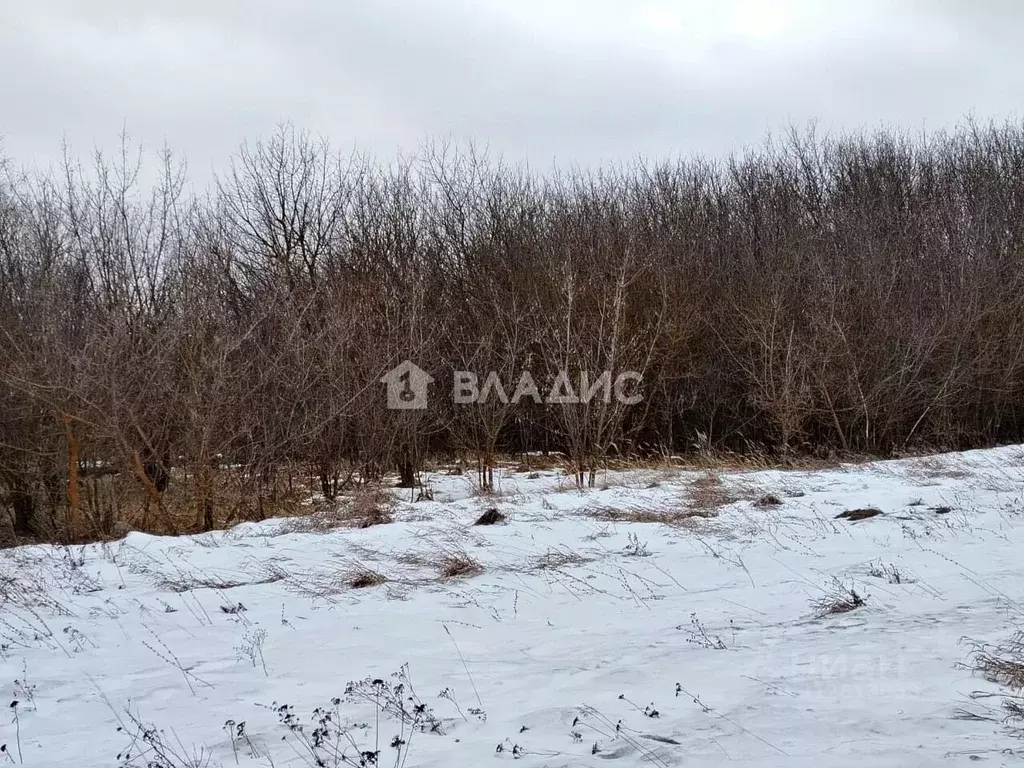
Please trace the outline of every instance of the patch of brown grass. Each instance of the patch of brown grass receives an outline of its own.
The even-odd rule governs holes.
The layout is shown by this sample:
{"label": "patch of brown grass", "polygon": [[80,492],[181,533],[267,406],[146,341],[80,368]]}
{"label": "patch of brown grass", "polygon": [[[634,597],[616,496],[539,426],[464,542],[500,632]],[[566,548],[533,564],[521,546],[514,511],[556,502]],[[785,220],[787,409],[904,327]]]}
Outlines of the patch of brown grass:
{"label": "patch of brown grass", "polygon": [[566,549],[559,549],[557,550],[551,550],[533,560],[530,565],[530,569],[543,570],[556,570],[564,567],[580,565],[590,562],[587,558],[573,551]]}
{"label": "patch of brown grass", "polygon": [[973,475],[970,470],[952,463],[950,459],[937,457],[928,457],[919,459],[913,463],[907,474],[912,478],[924,481],[939,479],[961,479]]}
{"label": "patch of brown grass", "polygon": [[361,489],[352,496],[336,501],[307,516],[289,518],[282,528],[282,533],[324,533],[343,528],[361,529],[393,522],[392,511],[395,501],[387,492],[378,487],[371,486]]}
{"label": "patch of brown grass", "polygon": [[713,517],[717,514],[715,510],[710,508],[695,508],[687,509],[672,507],[629,506],[631,507],[592,507],[584,510],[584,514],[594,519],[607,522],[640,523],[648,524],[655,523],[674,525],[696,518],[708,518]]}
{"label": "patch of brown grass", "polygon": [[[685,470],[702,469],[712,471],[735,471],[742,472],[772,469],[809,471],[834,468],[842,464],[862,464],[876,461],[879,457],[862,454],[835,452],[825,456],[806,454],[794,454],[782,456],[751,446],[749,451],[741,452],[718,450],[707,450],[679,455],[655,455],[644,457],[606,457],[602,462],[601,470]],[[568,468],[569,462],[561,455],[551,454],[547,456],[532,454],[525,456],[520,456],[517,461],[499,463],[521,473]]]}
{"label": "patch of brown grass", "polygon": [[971,643],[970,668],[989,681],[1016,690],[1024,689],[1024,631],[1017,631],[1005,645],[995,646],[985,644]]}
{"label": "patch of brown grass", "polygon": [[695,510],[715,512],[719,508],[738,501],[738,497],[726,488],[717,473],[709,471],[692,482],[687,489],[688,504]]}
{"label": "patch of brown grass", "polygon": [[431,565],[431,561],[428,557],[421,553],[415,552],[406,552],[397,556],[397,561],[404,565],[414,567],[422,567]]}
{"label": "patch of brown grass", "polygon": [[1024,696],[1012,695],[1006,698],[1003,703],[1003,707],[1007,714],[1007,719],[1017,721],[1024,721]]}
{"label": "patch of brown grass", "polygon": [[483,571],[483,567],[467,553],[461,552],[447,552],[443,554],[438,563],[438,572],[442,578],[450,579],[477,575]]}
{"label": "patch of brown grass", "polygon": [[346,582],[349,587],[353,589],[363,589],[381,585],[387,582],[387,578],[378,572],[365,568],[361,568],[347,574],[346,578]]}
{"label": "patch of brown grass", "polygon": [[236,580],[182,573],[172,575],[165,575],[158,579],[156,586],[161,590],[182,593],[200,589],[209,589],[219,591],[225,591],[249,585],[254,582]]}
{"label": "patch of brown grass", "polygon": [[518,473],[527,473],[537,471],[548,471],[559,468],[563,468],[568,465],[564,458],[557,455],[525,454],[516,466],[514,471]]}
{"label": "patch of brown grass", "polygon": [[[143,485],[136,473],[126,468],[109,467],[102,471],[94,470],[79,473],[77,488],[80,504],[76,514],[71,515],[60,502],[54,506],[40,498],[36,499],[36,536],[31,539],[16,539],[10,525],[0,522],[0,547],[43,542],[68,544],[115,540],[125,537],[131,530],[160,535],[182,535],[198,533],[208,525],[213,529],[225,529],[241,522],[291,516],[308,510],[308,491],[298,486],[292,486],[280,476],[268,482],[259,482],[243,470],[231,467],[217,467],[200,494],[194,475],[176,467],[172,469],[168,489],[154,495]],[[4,500],[0,490],[0,507]]]}
{"label": "patch of brown grass", "polygon": [[968,663],[959,666],[980,675],[989,682],[1002,686],[1005,690],[1002,707],[1006,715],[1005,721],[1024,722],[1024,643],[1024,631],[1018,630],[1006,644],[996,646],[968,640],[963,640],[971,649]]}
{"label": "patch of brown grass", "polygon": [[[218,467],[204,494],[200,494],[192,478],[176,467],[172,472],[170,486],[154,501],[134,474],[128,471],[83,477],[80,484],[83,503],[78,528],[53,533],[56,538],[69,541],[87,541],[122,537],[132,530],[164,535],[177,535],[197,532],[207,504],[212,512],[212,529],[225,529],[241,522],[280,518],[287,520],[282,532],[324,532],[343,527],[365,527],[391,522],[392,497],[376,486],[366,486],[333,502],[312,506],[308,503],[310,490],[301,482],[293,483],[288,478],[303,475],[298,468],[283,469],[261,486],[246,470],[230,467]],[[117,509],[116,517],[105,512],[109,509]]]}
{"label": "patch of brown grass", "polygon": [[389,583],[391,580],[381,573],[358,559],[344,559],[339,569],[327,571],[316,570],[303,572],[298,571],[290,575],[287,581],[288,589],[305,597],[321,599],[329,599],[353,589],[364,589]]}
{"label": "patch of brown grass", "polygon": [[698,468],[716,471],[751,471],[774,470],[813,471],[819,470],[832,469],[843,464],[864,464],[877,460],[877,457],[860,454],[835,452],[821,456],[809,454],[793,454],[780,456],[752,447],[750,451],[742,453],[730,451],[704,451],[692,456],[685,456],[678,465],[688,468]]}
{"label": "patch of brown grass", "polygon": [[393,522],[392,510],[394,505],[394,500],[389,494],[379,488],[373,487],[356,494],[351,506],[350,517],[355,521],[358,528],[365,528],[377,525],[388,524]]}

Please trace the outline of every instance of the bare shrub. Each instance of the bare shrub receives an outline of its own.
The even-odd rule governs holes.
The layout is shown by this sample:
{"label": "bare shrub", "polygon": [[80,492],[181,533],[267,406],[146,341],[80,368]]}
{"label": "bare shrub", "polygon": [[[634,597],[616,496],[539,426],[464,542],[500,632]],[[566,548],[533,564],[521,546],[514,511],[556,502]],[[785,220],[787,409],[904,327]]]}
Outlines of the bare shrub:
{"label": "bare shrub", "polygon": [[[687,642],[705,649],[725,650],[728,648],[720,636],[710,633],[698,617],[696,613],[690,613],[690,626],[687,630]],[[683,625],[679,625],[676,629],[682,629]]]}
{"label": "bare shrub", "polygon": [[186,748],[174,732],[170,734],[152,724],[143,722],[138,715],[129,710],[125,712],[128,722],[119,729],[130,742],[117,756],[118,765],[122,768],[210,768],[212,764],[212,753],[206,746]]}
{"label": "bare shrub", "polygon": [[628,534],[628,542],[623,551],[627,556],[636,557],[648,557],[650,553],[647,542],[641,542],[636,534],[632,532]]}
{"label": "bare shrub", "polygon": [[350,516],[358,528],[365,528],[377,525],[388,524],[393,522],[391,511],[394,504],[393,498],[386,492],[379,488],[366,488],[357,493],[351,504]]}
{"label": "bare shrub", "polygon": [[[793,130],[723,164],[686,159],[628,165],[609,173],[574,169],[543,175],[472,149],[430,144],[419,155],[386,165],[344,154],[288,126],[239,150],[209,194],[191,194],[184,166],[166,152],[153,164],[129,147],[84,169],[68,154],[58,174],[22,173],[0,157],[0,482],[0,543],[101,541],[129,529],[166,534],[201,532],[246,521],[316,512],[303,531],[386,523],[389,504],[353,501],[345,495],[395,475],[412,499],[430,496],[420,474],[431,460],[465,456],[475,468],[477,488],[494,491],[499,451],[518,457],[525,473],[562,467],[577,487],[596,487],[597,472],[635,460],[687,459],[704,468],[815,467],[839,461],[979,447],[1024,441],[1019,405],[1024,399],[1024,262],[1007,258],[1024,238],[1024,222],[1016,206],[1024,125],[967,122],[949,133],[912,137],[895,132],[831,136]],[[442,397],[426,410],[389,410],[380,379],[404,360],[416,360],[441,388],[450,388],[453,370],[499,371],[508,390],[529,371],[543,399],[556,384],[601,393],[603,372],[637,372],[639,403],[597,397],[558,405],[493,396],[479,408],[459,409]],[[686,506],[713,511],[733,502],[734,494],[708,477],[693,484]],[[964,477],[972,468],[931,457],[907,468],[922,483]]]}
{"label": "bare shrub", "polygon": [[894,585],[915,583],[916,579],[906,573],[894,564],[887,564],[880,561],[870,563],[868,574],[873,577],[883,579]]}
{"label": "bare shrub", "polygon": [[856,590],[854,586],[845,584],[836,578],[823,595],[812,601],[812,607],[818,617],[847,613],[862,607],[866,604],[866,597]]}

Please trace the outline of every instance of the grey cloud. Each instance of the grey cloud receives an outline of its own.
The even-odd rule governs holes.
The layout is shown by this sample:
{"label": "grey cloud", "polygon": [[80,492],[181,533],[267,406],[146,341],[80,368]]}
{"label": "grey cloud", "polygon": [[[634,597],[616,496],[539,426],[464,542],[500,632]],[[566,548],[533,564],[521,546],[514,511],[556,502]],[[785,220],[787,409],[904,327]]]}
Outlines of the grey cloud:
{"label": "grey cloud", "polygon": [[[572,0],[561,26],[543,23],[540,2],[506,3],[502,10],[470,0],[351,2],[303,0],[287,4],[268,0],[171,0],[86,2],[75,0],[10,0],[0,12],[0,83],[0,132],[15,159],[39,162],[56,155],[63,132],[78,150],[115,145],[121,126],[150,147],[166,141],[189,156],[198,174],[223,163],[240,140],[264,134],[282,119],[326,135],[341,147],[353,145],[387,156],[400,148],[413,149],[428,135],[478,140],[505,154],[543,166],[555,159],[587,165],[642,155],[719,154],[759,141],[767,130],[817,118],[826,129],[841,130],[889,124],[911,128],[948,126],[969,113],[1012,117],[1024,75],[1024,59],[1009,32],[1024,15],[1015,3],[996,0],[983,7],[953,0],[834,4],[835,15],[818,14],[811,27],[768,41],[733,37],[711,42],[696,56],[675,56],[671,45],[618,31],[631,5],[605,0],[588,4]],[[707,4],[692,3],[695,15]]]}

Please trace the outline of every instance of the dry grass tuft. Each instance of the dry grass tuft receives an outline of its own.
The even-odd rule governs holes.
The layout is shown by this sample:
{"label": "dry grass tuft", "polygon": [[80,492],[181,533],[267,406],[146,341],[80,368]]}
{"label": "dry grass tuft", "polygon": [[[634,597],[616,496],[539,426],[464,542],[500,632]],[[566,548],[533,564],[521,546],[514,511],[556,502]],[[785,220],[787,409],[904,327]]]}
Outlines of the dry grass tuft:
{"label": "dry grass tuft", "polygon": [[163,575],[158,578],[156,583],[157,589],[178,593],[183,593],[201,589],[209,589],[217,591],[224,591],[250,585],[255,582],[227,579],[216,576],[180,572],[172,575]]}
{"label": "dry grass tuft", "polygon": [[556,570],[565,567],[582,565],[590,561],[585,557],[571,550],[565,549],[560,549],[556,550],[551,550],[544,554],[532,560],[529,570]]}
{"label": "dry grass tuft", "polygon": [[1024,631],[1017,631],[1006,645],[998,646],[976,643],[971,643],[970,665],[972,670],[980,674],[988,681],[1016,690],[1024,689]]}
{"label": "dry grass tuft", "polygon": [[701,477],[693,481],[687,489],[688,503],[696,510],[716,510],[721,507],[736,502],[739,498],[728,490],[723,484],[718,474],[712,471],[708,471]]}
{"label": "dry grass tuft", "polygon": [[1006,698],[1003,703],[1003,707],[1007,714],[1007,719],[1020,722],[1024,722],[1024,696],[1012,695]]}
{"label": "dry grass tuft", "polygon": [[720,450],[703,450],[694,456],[687,455],[680,464],[685,467],[694,467],[717,471],[736,471],[743,472],[773,469],[780,470],[811,471],[832,469],[843,464],[863,464],[875,461],[877,457],[856,453],[832,451],[820,456],[808,454],[791,454],[782,456],[750,445],[748,450],[742,453]]}
{"label": "dry grass tuft", "polygon": [[717,513],[714,509],[706,508],[681,509],[677,508],[654,508],[647,506],[636,506],[634,507],[592,507],[584,510],[584,514],[597,520],[608,522],[641,523],[645,524],[658,523],[668,525],[676,525],[695,518],[707,518],[714,517]]}
{"label": "dry grass tuft", "polygon": [[763,495],[755,502],[755,506],[760,507],[768,507],[779,506],[783,504],[782,499],[777,495],[773,493],[768,493]]}
{"label": "dry grass tuft", "polygon": [[320,571],[296,572],[289,577],[287,583],[290,590],[305,597],[321,599],[329,599],[353,589],[362,589],[382,585],[391,581],[387,577],[357,559],[345,559],[338,570],[328,572]]}
{"label": "dry grass tuft", "polygon": [[997,646],[962,639],[971,649],[968,663],[960,666],[980,675],[988,681],[1006,688],[1002,705],[1006,720],[1018,723],[1024,722],[1024,644],[1024,631],[1018,630],[1005,645]]}
{"label": "dry grass tuft", "polygon": [[830,589],[823,596],[811,602],[818,618],[830,615],[844,614],[862,607],[866,604],[866,598],[856,591],[855,587],[846,585],[837,579],[834,579]]}
{"label": "dry grass tuft", "polygon": [[381,585],[387,582],[387,578],[378,572],[364,568],[352,572],[347,576],[346,581],[348,586],[353,589],[363,589]]}
{"label": "dry grass tuft", "polygon": [[888,583],[896,585],[915,583],[916,579],[913,576],[903,572],[894,564],[886,564],[880,560],[870,563],[867,574],[875,578],[885,579]]}
{"label": "dry grass tuft", "polygon": [[446,552],[441,558],[438,564],[438,570],[442,578],[448,579],[473,576],[483,572],[483,567],[466,552]]}
{"label": "dry grass tuft", "polygon": [[400,564],[411,567],[424,567],[431,565],[431,560],[421,552],[410,551],[399,554],[396,559]]}

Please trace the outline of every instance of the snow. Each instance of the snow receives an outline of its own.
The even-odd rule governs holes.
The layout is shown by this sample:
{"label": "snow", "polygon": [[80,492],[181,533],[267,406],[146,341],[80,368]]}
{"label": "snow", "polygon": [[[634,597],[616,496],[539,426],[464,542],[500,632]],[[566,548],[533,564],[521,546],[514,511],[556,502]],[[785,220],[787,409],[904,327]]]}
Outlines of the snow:
{"label": "snow", "polygon": [[[720,471],[717,515],[653,523],[614,519],[641,510],[667,516],[689,508],[708,475],[704,471],[640,470],[606,473],[599,488],[579,493],[556,470],[530,474],[504,470],[496,496],[474,494],[468,477],[432,475],[433,501],[397,501],[391,524],[304,532],[294,522],[275,520],[192,537],[163,538],[133,533],[120,542],[82,547],[26,547],[0,553],[0,687],[19,705],[0,721],[0,737],[14,763],[45,766],[113,766],[132,744],[130,714],[157,729],[165,742],[211,766],[297,766],[314,764],[275,709],[288,704],[308,735],[313,711],[339,697],[338,714],[361,749],[381,748],[380,765],[474,766],[514,760],[522,766],[921,766],[1020,763],[1023,746],[998,709],[998,688],[962,666],[969,654],[962,638],[999,643],[1021,628],[1024,449],[1008,448],[810,471]],[[438,732],[415,733],[401,754],[387,746],[402,725],[366,702],[345,699],[347,682],[391,677],[406,664],[415,693],[439,719]],[[866,604],[846,613],[822,615],[814,606],[839,586],[853,588]],[[438,575],[442,559],[466,555],[480,568],[455,579]],[[355,590],[343,582],[358,570],[373,570],[388,582]],[[856,523],[835,518],[844,510],[871,506],[884,513]],[[508,516],[507,523],[483,527],[470,524],[492,505]],[[127,764],[146,765],[145,744],[134,745]],[[245,723],[246,738],[232,738],[225,722]],[[755,503],[766,492],[779,496],[779,506]]]}

